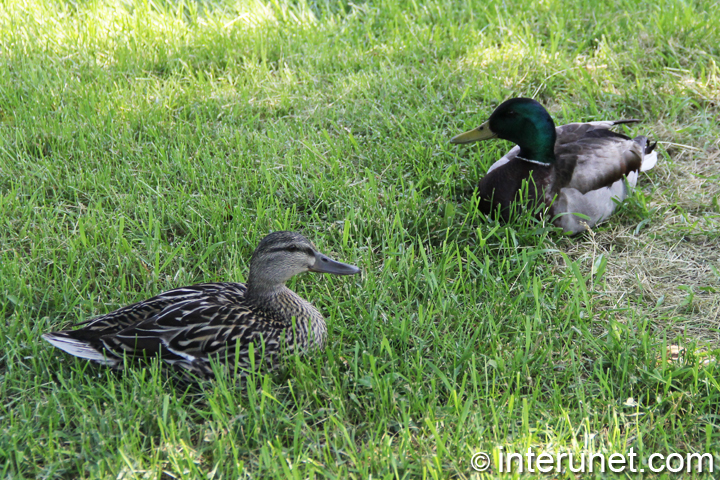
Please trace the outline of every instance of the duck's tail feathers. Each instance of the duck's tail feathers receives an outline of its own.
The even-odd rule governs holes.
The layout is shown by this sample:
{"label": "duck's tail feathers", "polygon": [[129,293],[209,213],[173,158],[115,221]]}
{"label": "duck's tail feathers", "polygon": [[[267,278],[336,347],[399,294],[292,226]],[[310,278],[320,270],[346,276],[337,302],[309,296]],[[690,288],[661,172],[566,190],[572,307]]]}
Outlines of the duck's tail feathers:
{"label": "duck's tail feathers", "polygon": [[646,171],[652,169],[656,165],[658,156],[655,148],[657,145],[657,141],[651,145],[648,141],[644,150],[644,154],[641,166],[640,171]]}
{"label": "duck's tail feathers", "polygon": [[94,361],[104,365],[114,366],[119,362],[115,359],[109,358],[103,353],[86,341],[74,338],[66,332],[54,332],[42,335],[43,339],[47,341],[55,347],[77,357]]}
{"label": "duck's tail feathers", "polygon": [[[627,173],[626,177],[628,185],[633,188],[637,185],[638,175],[638,170],[634,170]],[[618,181],[622,182],[622,179]]]}
{"label": "duck's tail feathers", "polygon": [[626,124],[635,123],[639,123],[642,121],[638,119],[623,119],[621,120],[616,120],[612,122],[614,126],[615,125]]}

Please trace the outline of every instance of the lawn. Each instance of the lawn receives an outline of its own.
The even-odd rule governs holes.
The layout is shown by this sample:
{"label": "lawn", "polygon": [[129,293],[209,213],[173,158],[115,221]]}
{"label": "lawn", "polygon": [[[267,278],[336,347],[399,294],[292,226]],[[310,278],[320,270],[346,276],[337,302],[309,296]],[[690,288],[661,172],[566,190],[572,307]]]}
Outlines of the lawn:
{"label": "lawn", "polygon": [[[498,475],[497,465],[481,475],[469,466],[475,452],[580,452],[658,454],[720,452],[720,59],[720,3],[711,0],[597,1],[312,1],[25,1],[0,2],[0,409],[0,478],[160,478],[484,478]],[[252,378],[246,390],[227,377],[186,389],[157,362],[119,372],[73,358],[43,342],[40,335],[179,286],[208,281],[245,281],[251,253],[263,235],[278,229],[299,230],[335,259],[361,266],[363,274],[352,277],[305,274],[289,285],[319,308],[328,321],[328,347],[309,356],[289,358],[279,370]],[[501,101],[527,95],[545,104],[557,122],[642,118],[624,132],[658,140],[659,162],[611,219],[593,232],[570,238],[526,212],[510,224],[499,224],[478,214],[472,187],[511,145],[503,140],[461,147],[447,143],[452,136],[482,123]],[[567,469],[556,478],[577,478]]]}

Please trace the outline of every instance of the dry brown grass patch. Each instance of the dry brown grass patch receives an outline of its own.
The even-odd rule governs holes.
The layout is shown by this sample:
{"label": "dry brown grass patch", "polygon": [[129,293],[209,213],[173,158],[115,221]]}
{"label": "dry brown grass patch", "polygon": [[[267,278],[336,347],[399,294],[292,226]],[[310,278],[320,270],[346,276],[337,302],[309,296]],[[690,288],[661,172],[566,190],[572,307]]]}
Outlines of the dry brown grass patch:
{"label": "dry brown grass patch", "polygon": [[[720,346],[720,209],[717,204],[720,193],[720,151],[715,147],[705,151],[670,145],[668,151],[674,154],[671,161],[663,157],[649,178],[641,179],[641,188],[648,193],[648,182],[655,186],[648,208],[653,211],[651,223],[636,232],[639,221],[627,217],[627,208],[611,220],[617,224],[614,228],[597,231],[559,244],[559,248],[582,266],[584,275],[589,275],[600,254],[608,260],[603,278],[592,280],[593,299],[600,310],[628,308],[616,314],[619,321],[635,312],[652,319],[656,328],[697,340],[700,344],[711,348]],[[564,269],[562,258],[557,258],[558,266]]]}

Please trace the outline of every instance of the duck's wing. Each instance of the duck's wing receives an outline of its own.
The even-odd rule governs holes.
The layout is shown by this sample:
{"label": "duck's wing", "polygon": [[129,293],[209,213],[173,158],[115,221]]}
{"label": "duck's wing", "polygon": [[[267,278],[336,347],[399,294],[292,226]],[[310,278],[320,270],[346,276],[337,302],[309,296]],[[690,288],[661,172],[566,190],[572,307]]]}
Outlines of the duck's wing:
{"label": "duck's wing", "polygon": [[574,188],[583,193],[612,185],[623,177],[632,173],[650,169],[656,163],[656,153],[652,151],[655,147],[648,145],[647,137],[639,136],[633,139],[608,129],[616,124],[634,122],[638,120],[622,120],[613,122],[597,122],[568,124],[557,128],[557,139],[555,147],[556,169],[555,191],[567,187]]}
{"label": "duck's wing", "polygon": [[[142,302],[131,305],[83,323],[84,327],[79,329],[54,332],[43,335],[43,338],[56,347],[76,356],[109,365],[117,366],[124,353],[136,356],[158,353],[164,341],[193,326],[201,325],[207,319],[217,315],[212,312],[243,302],[246,290],[245,285],[234,283],[209,283],[174,289]],[[163,355],[175,355],[166,346]]]}
{"label": "duck's wing", "polygon": [[216,302],[214,298],[210,300],[203,299],[184,302],[169,307],[156,316],[144,322],[127,328],[112,336],[113,340],[122,344],[125,349],[138,349],[162,354],[161,348],[167,349],[174,354],[184,357],[207,357],[222,350],[230,343],[239,340],[243,343],[248,343],[263,333],[268,333],[284,325],[262,315],[250,305],[245,302],[226,304]]}
{"label": "duck's wing", "polygon": [[166,308],[174,304],[211,297],[216,298],[218,302],[232,302],[244,296],[246,287],[242,284],[225,282],[198,284],[169,290],[149,299],[121,308],[107,314],[77,323],[75,327],[82,327],[86,330],[92,330],[104,335],[118,332],[128,327],[142,322],[157,315]]}
{"label": "duck's wing", "polygon": [[209,301],[204,299],[185,302],[166,309],[155,317],[102,340],[106,348],[111,349],[117,354],[144,355],[159,355],[163,360],[200,378],[210,378],[213,374],[210,359],[227,362],[236,367],[240,375],[251,369],[254,357],[256,364],[274,364],[281,349],[292,352],[295,341],[284,342],[285,337],[290,334],[288,324],[263,313],[244,300],[227,303],[217,303],[214,298]]}
{"label": "duck's wing", "polygon": [[[558,127],[558,138],[555,149],[557,164],[553,191],[557,197],[551,212],[558,216],[554,223],[569,233],[575,234],[592,227],[609,217],[615,209],[616,204],[628,196],[627,184],[632,187],[636,185],[638,173],[652,168],[657,160],[657,153],[653,151],[655,145],[649,145],[647,138],[641,135],[633,139],[608,129],[619,123],[631,123],[637,120],[623,120],[612,122],[594,122],[582,124],[570,124]],[[578,212],[581,216],[572,214]]]}

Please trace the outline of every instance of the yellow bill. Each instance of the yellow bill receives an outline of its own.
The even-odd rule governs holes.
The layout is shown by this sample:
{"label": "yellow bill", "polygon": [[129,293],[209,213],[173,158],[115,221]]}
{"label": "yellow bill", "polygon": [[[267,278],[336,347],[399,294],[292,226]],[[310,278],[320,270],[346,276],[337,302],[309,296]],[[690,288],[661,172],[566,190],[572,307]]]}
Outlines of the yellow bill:
{"label": "yellow bill", "polygon": [[497,137],[497,134],[492,131],[489,126],[489,122],[486,122],[474,129],[458,135],[454,137],[450,140],[450,143],[457,144],[465,144],[489,139]]}

